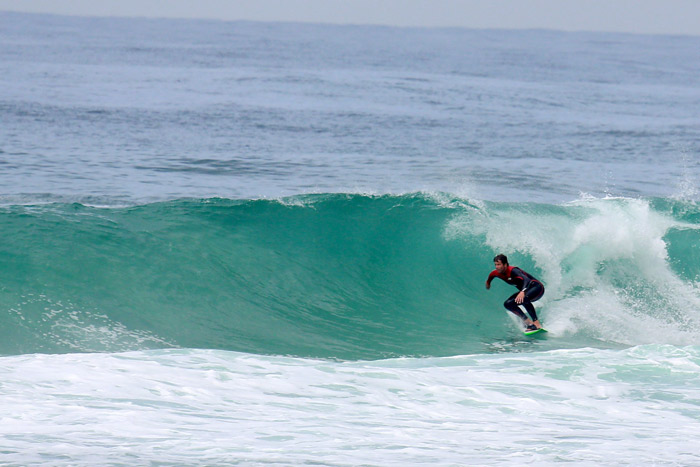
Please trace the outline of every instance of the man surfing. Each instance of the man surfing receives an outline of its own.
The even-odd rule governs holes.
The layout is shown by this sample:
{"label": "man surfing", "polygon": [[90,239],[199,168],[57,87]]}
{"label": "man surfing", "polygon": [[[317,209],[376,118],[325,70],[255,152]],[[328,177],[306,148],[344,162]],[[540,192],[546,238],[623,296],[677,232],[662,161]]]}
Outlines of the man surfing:
{"label": "man surfing", "polygon": [[[535,309],[532,303],[540,299],[544,294],[545,289],[542,283],[529,274],[517,267],[509,266],[507,256],[500,254],[494,257],[495,270],[490,273],[486,282],[486,289],[489,290],[493,279],[497,277],[519,289],[519,291],[508,298],[504,303],[504,307],[524,321],[526,328],[526,334],[543,328],[537,317]],[[531,317],[526,316],[520,309],[521,304]]]}

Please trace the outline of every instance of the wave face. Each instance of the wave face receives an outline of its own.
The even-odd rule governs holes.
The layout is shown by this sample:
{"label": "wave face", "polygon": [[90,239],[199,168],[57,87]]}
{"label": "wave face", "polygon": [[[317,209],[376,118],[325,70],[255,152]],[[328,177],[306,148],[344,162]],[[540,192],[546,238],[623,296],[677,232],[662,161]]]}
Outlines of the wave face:
{"label": "wave face", "polygon": [[[346,359],[375,359],[401,355],[426,356],[584,346],[624,346],[651,343],[692,344],[700,337],[698,278],[700,274],[700,210],[695,204],[672,199],[584,199],[564,205],[475,202],[440,194],[399,195],[321,194],[274,200],[184,200],[121,208],[102,208],[70,203],[0,208],[3,243],[0,249],[1,354],[113,351],[175,347],[221,349],[261,354]],[[537,307],[550,332],[547,339],[534,341],[523,338],[501,304],[515,289],[497,281],[489,292],[483,287],[495,253],[508,253],[510,261],[542,279],[548,291]]]}

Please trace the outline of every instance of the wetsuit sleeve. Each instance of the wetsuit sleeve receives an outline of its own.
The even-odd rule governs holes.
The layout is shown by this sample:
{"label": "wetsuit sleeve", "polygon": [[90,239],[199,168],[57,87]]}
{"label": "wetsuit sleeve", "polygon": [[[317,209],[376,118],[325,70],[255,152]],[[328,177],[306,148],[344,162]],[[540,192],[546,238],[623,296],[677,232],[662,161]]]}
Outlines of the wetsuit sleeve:
{"label": "wetsuit sleeve", "polygon": [[520,286],[521,291],[525,292],[527,289],[531,281],[531,279],[528,274],[525,273],[520,269],[516,267],[512,271],[511,276],[515,276],[521,279],[523,283],[521,288]]}
{"label": "wetsuit sleeve", "polygon": [[490,285],[492,281],[497,275],[498,274],[496,270],[495,270],[490,273],[486,282],[489,286]]}

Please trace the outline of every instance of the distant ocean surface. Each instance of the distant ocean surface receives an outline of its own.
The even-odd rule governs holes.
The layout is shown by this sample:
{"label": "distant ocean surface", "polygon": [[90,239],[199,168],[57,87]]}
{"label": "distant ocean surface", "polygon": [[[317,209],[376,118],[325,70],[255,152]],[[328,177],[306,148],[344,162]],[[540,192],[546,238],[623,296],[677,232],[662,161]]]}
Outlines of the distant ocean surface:
{"label": "distant ocean surface", "polygon": [[[700,466],[700,82],[700,37],[530,31],[431,29],[212,21],[78,18],[0,12],[0,399],[0,465],[330,465],[665,465]],[[501,304],[515,290],[498,281],[489,292],[483,286],[497,252],[545,282],[547,292],[536,308],[549,332],[545,337],[525,337]]]}

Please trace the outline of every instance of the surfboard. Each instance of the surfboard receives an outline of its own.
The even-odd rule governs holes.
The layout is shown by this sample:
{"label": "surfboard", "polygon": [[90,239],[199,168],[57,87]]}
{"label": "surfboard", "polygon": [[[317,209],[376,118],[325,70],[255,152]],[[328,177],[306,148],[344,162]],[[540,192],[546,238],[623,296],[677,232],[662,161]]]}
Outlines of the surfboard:
{"label": "surfboard", "polygon": [[546,333],[548,332],[546,329],[542,328],[539,329],[530,331],[526,330],[524,332],[525,335],[529,336],[540,333]]}

